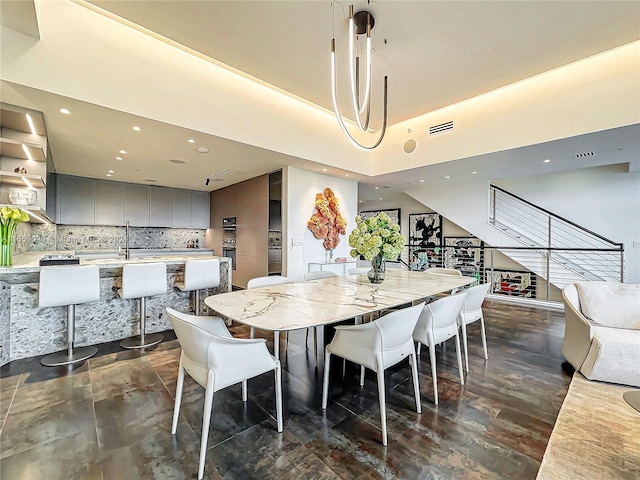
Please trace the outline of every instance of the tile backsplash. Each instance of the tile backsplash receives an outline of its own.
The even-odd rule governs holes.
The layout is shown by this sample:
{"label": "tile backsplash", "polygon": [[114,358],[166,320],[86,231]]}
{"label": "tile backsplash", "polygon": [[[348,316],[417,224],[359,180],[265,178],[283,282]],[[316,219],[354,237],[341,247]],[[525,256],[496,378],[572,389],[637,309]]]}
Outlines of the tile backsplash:
{"label": "tile backsplash", "polygon": [[[32,224],[20,237],[16,237],[17,250],[24,251],[83,250],[116,250],[120,245],[123,249],[126,245],[126,227],[73,225],[56,225]],[[130,227],[129,232],[129,248],[185,248],[191,244],[200,248],[204,248],[206,230],[189,228],[182,229],[172,228]]]}

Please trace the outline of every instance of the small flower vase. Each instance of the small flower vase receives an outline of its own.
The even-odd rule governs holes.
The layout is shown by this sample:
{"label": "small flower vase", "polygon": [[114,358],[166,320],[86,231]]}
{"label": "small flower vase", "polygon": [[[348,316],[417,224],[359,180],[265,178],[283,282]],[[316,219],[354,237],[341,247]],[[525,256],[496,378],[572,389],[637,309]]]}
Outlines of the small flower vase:
{"label": "small flower vase", "polygon": [[12,245],[11,238],[0,238],[0,266],[12,266]]}
{"label": "small flower vase", "polygon": [[325,260],[328,264],[329,263],[332,261],[333,255],[333,250],[331,249],[327,250],[325,250]]}
{"label": "small flower vase", "polygon": [[385,260],[382,255],[378,255],[374,257],[371,263],[371,270],[367,274],[369,281],[374,284],[379,284],[383,282],[385,277]]}

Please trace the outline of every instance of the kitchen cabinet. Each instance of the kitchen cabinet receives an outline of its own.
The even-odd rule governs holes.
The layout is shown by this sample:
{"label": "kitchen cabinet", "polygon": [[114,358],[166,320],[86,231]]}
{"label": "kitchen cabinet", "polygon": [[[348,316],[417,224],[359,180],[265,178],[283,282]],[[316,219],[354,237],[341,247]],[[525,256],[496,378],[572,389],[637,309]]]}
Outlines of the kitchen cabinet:
{"label": "kitchen cabinet", "polygon": [[146,185],[142,185],[129,183],[125,183],[125,204],[124,213],[125,221],[129,221],[131,226],[136,226],[147,227],[150,223],[150,187]]}
{"label": "kitchen cabinet", "polygon": [[193,228],[210,228],[210,218],[209,214],[210,200],[209,192],[191,191],[190,194],[190,226]]}
{"label": "kitchen cabinet", "polygon": [[94,180],[90,178],[63,175],[58,179],[59,195],[58,201],[60,212],[58,216],[60,223],[64,224],[85,225],[93,225],[95,221],[95,203]]}
{"label": "kitchen cabinet", "polygon": [[163,187],[149,186],[149,226],[154,227],[167,227],[172,225],[173,190],[169,188]]}
{"label": "kitchen cabinet", "polygon": [[191,227],[190,216],[191,208],[190,204],[191,192],[186,190],[173,189],[173,204],[171,227]]}
{"label": "kitchen cabinet", "polygon": [[124,225],[125,221],[125,191],[123,183],[103,180],[94,180],[95,207],[95,225]]}

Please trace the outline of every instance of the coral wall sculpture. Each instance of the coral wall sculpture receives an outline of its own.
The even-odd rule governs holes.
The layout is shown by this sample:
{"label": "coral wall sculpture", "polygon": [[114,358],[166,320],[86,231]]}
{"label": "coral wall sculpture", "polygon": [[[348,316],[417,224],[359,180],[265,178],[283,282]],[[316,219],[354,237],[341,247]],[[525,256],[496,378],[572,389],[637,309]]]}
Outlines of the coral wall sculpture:
{"label": "coral wall sculpture", "polygon": [[314,213],[307,223],[308,227],[317,239],[322,239],[325,250],[332,250],[336,248],[340,241],[339,235],[345,235],[347,223],[339,210],[339,203],[333,192],[330,188],[326,188],[323,193],[316,194],[315,207]]}

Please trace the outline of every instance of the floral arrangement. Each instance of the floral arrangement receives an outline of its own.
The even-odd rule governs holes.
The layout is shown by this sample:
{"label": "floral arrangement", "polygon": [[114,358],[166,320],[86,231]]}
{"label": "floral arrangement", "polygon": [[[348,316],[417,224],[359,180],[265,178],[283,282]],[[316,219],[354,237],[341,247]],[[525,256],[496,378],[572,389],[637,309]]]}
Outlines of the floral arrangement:
{"label": "floral arrangement", "polygon": [[347,222],[341,214],[339,210],[339,203],[333,191],[329,188],[325,188],[324,192],[316,194],[315,206],[315,210],[307,225],[313,234],[315,238],[323,240],[323,245],[326,250],[332,250],[336,248],[340,241],[339,235],[346,235],[346,230]]}
{"label": "floral arrangement", "polygon": [[8,266],[12,265],[12,242],[17,225],[22,222],[29,220],[29,215],[21,209],[6,206],[1,208],[0,209],[0,266]]}
{"label": "floral arrangement", "polygon": [[392,261],[396,260],[404,248],[406,241],[405,237],[400,234],[400,228],[398,224],[392,224],[391,219],[386,213],[382,212],[375,217],[364,219],[356,215],[356,227],[351,233],[349,237],[349,244],[352,248],[350,255],[355,258],[362,254],[366,260],[373,261],[375,257],[380,256],[385,259]]}

